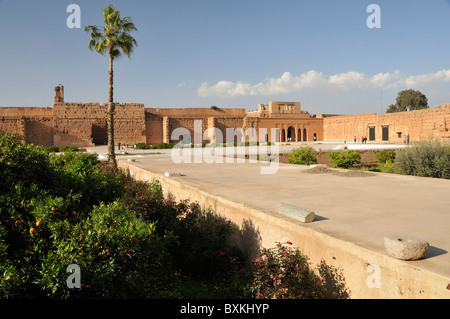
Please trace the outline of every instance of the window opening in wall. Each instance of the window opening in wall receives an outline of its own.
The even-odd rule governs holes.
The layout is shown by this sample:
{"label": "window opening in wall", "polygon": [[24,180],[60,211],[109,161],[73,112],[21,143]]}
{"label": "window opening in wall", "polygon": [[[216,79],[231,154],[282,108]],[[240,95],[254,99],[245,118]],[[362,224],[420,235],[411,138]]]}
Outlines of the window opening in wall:
{"label": "window opening in wall", "polygon": [[375,127],[369,127],[369,141],[375,141]]}
{"label": "window opening in wall", "polygon": [[389,139],[389,126],[382,126],[382,140],[384,141],[388,141]]}

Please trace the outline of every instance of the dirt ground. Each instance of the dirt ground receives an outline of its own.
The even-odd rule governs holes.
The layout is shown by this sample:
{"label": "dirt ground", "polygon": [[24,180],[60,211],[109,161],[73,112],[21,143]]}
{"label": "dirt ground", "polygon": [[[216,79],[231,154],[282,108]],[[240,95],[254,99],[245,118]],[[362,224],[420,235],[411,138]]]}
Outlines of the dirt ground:
{"label": "dirt ground", "polygon": [[358,170],[342,170],[332,169],[325,167],[315,167],[302,171],[303,173],[316,174],[331,174],[340,176],[345,177],[367,177],[374,176],[376,175],[370,172]]}

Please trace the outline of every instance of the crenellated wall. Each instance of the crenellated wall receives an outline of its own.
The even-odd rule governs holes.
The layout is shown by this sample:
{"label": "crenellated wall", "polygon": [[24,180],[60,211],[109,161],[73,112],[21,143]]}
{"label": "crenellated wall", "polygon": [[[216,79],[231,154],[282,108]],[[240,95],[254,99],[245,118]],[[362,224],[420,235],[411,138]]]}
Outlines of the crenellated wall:
{"label": "crenellated wall", "polygon": [[[378,142],[387,141],[391,143],[403,143],[405,136],[409,136],[411,142],[434,139],[445,141],[450,141],[450,104],[444,104],[435,108],[422,110],[395,113],[377,114],[373,113],[341,116],[326,117],[323,119],[324,141],[336,141],[343,142],[347,137],[347,141],[352,141],[355,136],[360,138],[366,135],[369,141],[373,140]],[[374,133],[371,140],[370,129]],[[383,139],[383,127],[385,131],[385,135]]]}
{"label": "crenellated wall", "polygon": [[[450,141],[450,103],[430,109],[406,112],[383,114],[372,113],[340,116],[322,115],[312,116],[307,112],[301,110],[300,102],[270,102],[267,106],[260,104],[257,112],[246,112],[245,108],[145,108],[143,104],[132,103],[116,104],[115,119],[115,143],[128,144],[145,143],[150,144],[179,142],[181,137],[174,133],[176,129],[180,129],[188,142],[202,143],[231,141],[240,142],[243,138],[230,136],[230,131],[236,136],[236,130],[256,129],[258,141],[278,141],[283,142],[324,141],[351,142],[356,136],[360,142],[364,136],[370,141],[396,143],[405,143],[408,136],[410,142],[433,139]],[[90,103],[64,103],[64,86],[58,85],[55,89],[55,102],[53,108],[27,107],[0,107],[0,131],[16,131],[25,137],[25,142],[46,145],[73,145],[82,147],[107,144],[107,122],[106,117],[108,104]],[[210,137],[203,135],[209,127],[216,129],[215,135]],[[278,137],[271,134],[278,128]],[[250,140],[246,135],[245,140]]]}
{"label": "crenellated wall", "polygon": [[0,132],[16,132],[25,137],[25,142],[48,146],[53,144],[53,108],[27,107],[2,107],[0,110]]}
{"label": "crenellated wall", "polygon": [[[88,146],[107,144],[107,128],[106,117],[108,104],[90,103],[79,104],[75,103],[55,103],[54,107],[55,135],[55,145],[65,145]],[[116,104],[114,122],[114,138],[116,143],[128,144],[132,145],[136,143],[146,142],[146,132],[144,108],[144,104],[128,104]]]}

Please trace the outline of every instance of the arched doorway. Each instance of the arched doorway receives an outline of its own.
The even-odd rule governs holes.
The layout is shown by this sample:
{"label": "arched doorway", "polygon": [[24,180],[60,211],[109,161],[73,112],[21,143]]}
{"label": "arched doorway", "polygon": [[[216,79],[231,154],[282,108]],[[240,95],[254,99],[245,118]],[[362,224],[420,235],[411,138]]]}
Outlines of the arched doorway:
{"label": "arched doorway", "polygon": [[282,129],[281,132],[281,139],[280,137],[281,142],[285,142],[286,140],[286,138],[285,129]]}
{"label": "arched doorway", "polygon": [[301,129],[298,129],[297,140],[297,141],[301,142],[299,141],[302,141],[301,136],[302,138]]}
{"label": "arched doorway", "polygon": [[287,141],[289,142],[297,140],[295,138],[295,128],[293,126],[289,126],[287,132]]}
{"label": "arched doorway", "polygon": [[307,141],[307,132],[305,127],[303,130],[303,141]]}

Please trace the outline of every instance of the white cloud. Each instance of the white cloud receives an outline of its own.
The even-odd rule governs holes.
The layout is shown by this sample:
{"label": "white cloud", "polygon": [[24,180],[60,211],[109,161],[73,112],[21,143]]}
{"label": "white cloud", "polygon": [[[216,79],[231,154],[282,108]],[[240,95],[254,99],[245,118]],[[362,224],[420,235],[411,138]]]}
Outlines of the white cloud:
{"label": "white cloud", "polygon": [[412,87],[438,81],[450,81],[450,69],[427,74],[404,77],[400,71],[396,70],[392,72],[380,73],[367,77],[364,73],[360,72],[351,71],[327,76],[320,72],[312,70],[294,77],[290,72],[286,72],[277,78],[267,78],[263,81],[253,85],[247,82],[240,81],[236,82],[222,81],[210,86],[205,81],[198,89],[198,96],[203,97],[213,96],[220,97],[226,97],[285,94],[298,91],[305,88],[311,88],[319,90],[338,90],[347,91],[359,89],[391,89],[403,87]]}
{"label": "white cloud", "polygon": [[441,70],[436,72],[424,74],[419,75],[409,76],[403,79],[401,79],[387,86],[387,88],[392,88],[409,87],[411,88],[427,84],[439,82],[450,82],[450,69],[445,70]]}

